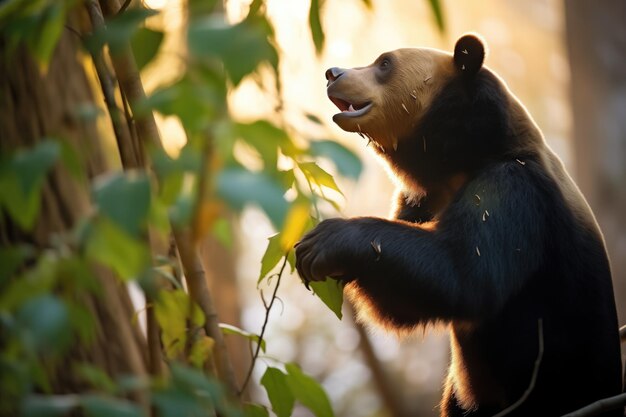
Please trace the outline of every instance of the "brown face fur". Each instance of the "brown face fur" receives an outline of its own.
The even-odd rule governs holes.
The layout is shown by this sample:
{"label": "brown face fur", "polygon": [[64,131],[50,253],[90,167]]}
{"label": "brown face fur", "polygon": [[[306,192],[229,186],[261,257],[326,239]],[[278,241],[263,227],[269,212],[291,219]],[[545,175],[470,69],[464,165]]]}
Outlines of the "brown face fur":
{"label": "brown face fur", "polygon": [[360,133],[371,140],[385,151],[397,147],[398,140],[407,135],[421,118],[433,99],[450,78],[456,73],[452,54],[429,48],[405,48],[383,54],[369,66],[349,69],[331,68],[325,73],[328,80],[327,94],[342,112],[333,115],[333,119],[343,130]]}

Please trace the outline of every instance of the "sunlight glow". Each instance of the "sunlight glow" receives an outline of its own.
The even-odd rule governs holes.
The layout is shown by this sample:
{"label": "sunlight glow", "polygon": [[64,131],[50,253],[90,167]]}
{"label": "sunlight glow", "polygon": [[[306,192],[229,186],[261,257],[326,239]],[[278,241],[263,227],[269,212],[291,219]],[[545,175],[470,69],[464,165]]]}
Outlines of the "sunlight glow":
{"label": "sunlight glow", "polygon": [[163,9],[167,4],[169,0],[144,0],[144,4],[149,8],[157,10]]}
{"label": "sunlight glow", "polygon": [[351,44],[348,40],[344,39],[336,39],[329,42],[328,47],[328,52],[331,57],[337,58],[341,58],[345,59],[351,56],[353,52],[353,49]]}

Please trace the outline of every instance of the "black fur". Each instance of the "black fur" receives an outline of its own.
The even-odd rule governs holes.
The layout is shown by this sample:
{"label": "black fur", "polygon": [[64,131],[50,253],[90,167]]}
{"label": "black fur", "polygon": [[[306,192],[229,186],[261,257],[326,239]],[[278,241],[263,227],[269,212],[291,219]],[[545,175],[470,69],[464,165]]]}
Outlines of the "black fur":
{"label": "black fur", "polygon": [[[473,84],[468,86],[460,76],[452,79],[433,102],[422,121],[410,138],[399,140],[399,151],[382,155],[397,169],[406,172],[427,188],[454,174],[464,172],[475,172],[493,161],[505,159],[512,160],[512,153],[519,148],[516,143],[519,139],[508,129],[508,98],[502,93],[503,87],[499,79],[486,70],[482,70],[475,78]],[[527,156],[519,154],[515,157]]]}
{"label": "black fur", "polygon": [[[401,193],[395,221],[370,217],[325,220],[303,238],[296,248],[298,273],[306,280],[317,280],[330,276],[348,280],[360,299],[373,307],[380,322],[395,328],[408,329],[431,322],[450,322],[454,362],[442,403],[442,416],[492,416],[517,401],[528,388],[534,371],[538,371],[536,384],[527,399],[508,416],[558,416],[605,397],[621,393],[621,368],[618,329],[609,265],[601,234],[591,212],[551,151],[497,77],[483,67],[470,82],[461,74],[444,88],[410,137],[400,140],[398,150],[381,153],[398,175],[420,184],[427,193],[421,197]],[[459,173],[468,178],[451,199],[445,197],[445,183]],[[540,366],[534,369],[539,353],[539,323],[541,319],[543,348]],[[436,230],[420,227],[420,223],[436,220]],[[622,416],[621,410],[604,415]],[[372,247],[380,245],[380,253]]]}
{"label": "black fur", "polygon": [[482,66],[485,55],[485,48],[483,43],[476,35],[468,34],[461,37],[456,43],[454,51],[454,60],[456,67],[460,70],[463,77],[472,77]]}

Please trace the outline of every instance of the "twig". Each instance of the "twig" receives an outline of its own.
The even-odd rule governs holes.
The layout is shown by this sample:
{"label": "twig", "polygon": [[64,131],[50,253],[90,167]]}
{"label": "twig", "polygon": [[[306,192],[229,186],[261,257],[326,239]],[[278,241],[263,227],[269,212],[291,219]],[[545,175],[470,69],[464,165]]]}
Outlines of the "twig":
{"label": "twig", "polygon": [[117,12],[116,14],[119,15],[125,11],[128,7],[130,4],[132,0],[125,0],[125,1],[121,6]]}
{"label": "twig", "polygon": [[617,409],[626,405],[626,393],[624,393],[611,397],[602,399],[575,411],[567,414],[562,417],[589,417],[598,415],[603,413],[609,411]]}
{"label": "twig", "polygon": [[174,235],[178,249],[189,291],[191,297],[199,306],[203,312],[206,318],[204,328],[208,336],[212,338],[215,342],[214,353],[218,376],[232,395],[237,393],[232,366],[228,357],[228,353],[222,333],[219,327],[219,322],[208,286],[203,266],[198,256],[195,251],[193,243],[189,235],[174,229]]}
{"label": "twig", "polygon": [[[139,115],[136,109],[136,105],[141,102],[145,101],[146,96],[133,53],[129,45],[125,45],[116,53],[109,53],[116,74],[122,90],[127,97],[130,105],[137,128],[138,136],[144,141],[144,145],[149,143],[157,147],[161,147],[160,135],[152,112],[145,112]],[[105,14],[111,17],[116,15],[120,11],[120,6],[118,0],[99,0]]]}
{"label": "twig", "polygon": [[81,33],[77,30],[68,24],[65,24],[64,27],[66,29],[70,32],[77,36],[80,40],[83,40],[83,37]]}
{"label": "twig", "polygon": [[[241,396],[245,391],[250,380],[252,373],[260,352],[264,336],[269,319],[269,315],[273,305],[277,297],[277,293],[284,270],[288,261],[288,254],[285,254],[283,262],[280,269],[275,287],[269,304],[265,306],[266,310],[264,321],[259,335],[259,339],[255,350],[252,359],[248,372],[240,390],[237,395]],[[265,305],[265,299],[263,304]]]}
{"label": "twig", "polygon": [[[316,215],[316,220],[320,221],[321,217],[321,216],[317,203],[316,199],[314,199],[312,200]],[[312,194],[315,196],[315,192],[311,182],[307,176],[305,174],[305,179],[307,183]]]}
{"label": "twig", "polygon": [[543,325],[542,318],[538,318],[538,333],[539,349],[537,358],[535,362],[534,368],[530,383],[528,387],[521,397],[514,403],[497,414],[492,417],[501,417],[509,414],[522,405],[527,399],[531,393],[534,389],[538,375],[542,359],[544,352],[544,344]]}
{"label": "twig", "polygon": [[142,145],[137,133],[136,124],[131,112],[127,97],[120,85],[120,95],[122,100],[123,108],[126,120],[126,124],[128,128],[130,135],[132,139],[132,146],[136,153],[140,155],[142,159],[138,162],[145,166],[147,162],[144,154]]}
{"label": "twig", "polygon": [[[92,57],[100,83],[105,102],[108,110],[118,147],[122,164],[125,169],[132,168],[139,168],[140,162],[136,157],[136,153],[132,144],[132,139],[129,131],[122,121],[122,115],[116,103],[115,96],[115,88],[112,80],[113,78],[104,61],[102,50],[92,54]],[[87,0],[86,6],[91,22],[94,31],[103,28],[105,26],[103,15],[97,0]]]}

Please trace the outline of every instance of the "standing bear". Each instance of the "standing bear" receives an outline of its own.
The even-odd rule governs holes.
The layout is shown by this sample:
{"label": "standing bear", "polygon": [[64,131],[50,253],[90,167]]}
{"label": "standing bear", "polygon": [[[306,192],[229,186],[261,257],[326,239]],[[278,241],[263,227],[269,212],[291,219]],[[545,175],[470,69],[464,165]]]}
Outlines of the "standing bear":
{"label": "standing bear", "polygon": [[[620,344],[610,269],[603,238],[589,206],[555,154],[551,151],[531,116],[498,76],[484,66],[485,46],[479,38],[468,33],[457,41],[453,54],[427,48],[401,49],[382,54],[369,66],[350,69],[332,68],[326,71],[328,97],[341,111],[332,118],[343,130],[359,133],[389,168],[398,185],[393,219],[366,217],[324,220],[296,245],[297,271],[305,282],[332,278],[346,281],[346,289],[363,320],[376,321],[384,327],[402,332],[433,323],[445,323],[450,328],[451,358],[441,406],[441,416],[493,416],[504,411],[508,417],[557,416],[621,392]],[[622,409],[604,414],[622,417]]]}

